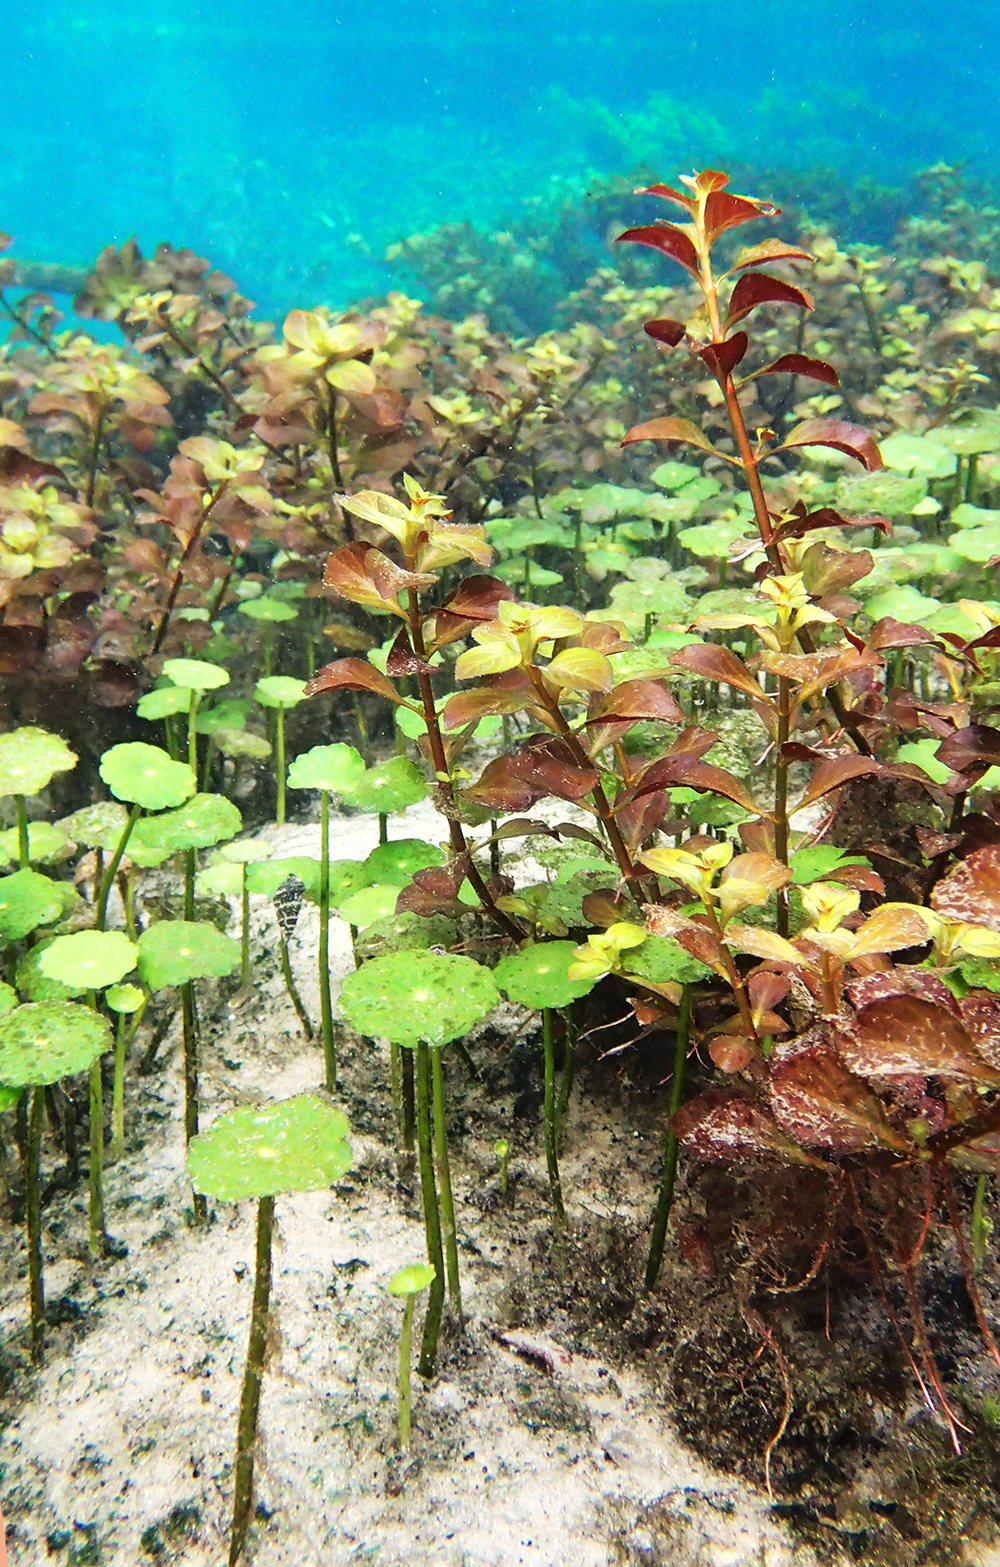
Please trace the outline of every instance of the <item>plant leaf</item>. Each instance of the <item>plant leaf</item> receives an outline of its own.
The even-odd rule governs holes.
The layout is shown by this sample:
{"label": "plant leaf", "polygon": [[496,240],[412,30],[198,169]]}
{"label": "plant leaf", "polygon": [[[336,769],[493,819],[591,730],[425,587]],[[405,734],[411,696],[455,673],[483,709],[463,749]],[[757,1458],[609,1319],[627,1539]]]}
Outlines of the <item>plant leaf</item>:
{"label": "plant leaf", "polygon": [[710,1090],[689,1101],[672,1117],[672,1128],[689,1153],[703,1160],[726,1163],[760,1159],[777,1159],[785,1163],[825,1166],[787,1137],[770,1115],[746,1096],[734,1090]]}
{"label": "plant leaf", "polygon": [[742,320],[761,304],[778,302],[794,304],[805,310],[812,310],[814,306],[812,296],[802,289],[779,278],[763,273],[745,272],[737,281],[733,289],[723,330],[728,332],[731,327]]}
{"label": "plant leaf", "polygon": [[778,451],[813,445],[830,447],[854,458],[870,473],[884,467],[875,437],[865,428],[838,418],[815,418],[800,423],[786,436]]}
{"label": "plant leaf", "polygon": [[[679,227],[669,224],[658,223],[631,228],[617,236],[616,243],[633,242],[656,249],[677,262],[696,278],[699,273],[698,253],[692,238]],[[649,193],[660,193],[651,189]]]}
{"label": "plant leaf", "polygon": [[793,244],[776,238],[770,238],[753,246],[740,249],[730,270],[734,272],[773,261],[786,260],[803,260],[811,262],[815,260],[811,253]]}
{"label": "plant leaf", "polygon": [[723,646],[709,643],[692,643],[673,652],[669,661],[672,668],[683,669],[704,679],[733,687],[756,700],[766,703],[771,701],[739,657]]}
{"label": "plant leaf", "polygon": [[752,380],[767,375],[786,373],[811,378],[834,387],[839,387],[840,382],[837,370],[824,360],[797,353],[788,353],[756,371],[745,379]]}
{"label": "plant leaf", "polygon": [[338,689],[369,690],[397,704],[404,701],[389,680],[364,659],[346,658],[323,667],[306,684],[305,695],[309,697]]}
{"label": "plant leaf", "polygon": [[620,446],[627,446],[643,440],[659,440],[689,444],[710,454],[732,460],[716,449],[705,434],[692,422],[683,418],[663,417],[633,427],[620,442]]}
{"label": "plant leaf", "polygon": [[947,918],[1000,931],[1000,845],[992,844],[974,851],[958,864],[935,886],[930,899],[932,909]]}

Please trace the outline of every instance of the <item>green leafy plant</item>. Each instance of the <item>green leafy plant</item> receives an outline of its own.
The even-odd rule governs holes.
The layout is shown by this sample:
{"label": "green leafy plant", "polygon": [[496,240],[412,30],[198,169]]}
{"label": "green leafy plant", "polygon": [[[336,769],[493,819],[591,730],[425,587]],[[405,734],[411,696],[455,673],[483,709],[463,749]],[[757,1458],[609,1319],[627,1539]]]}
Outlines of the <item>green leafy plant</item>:
{"label": "green leafy plant", "polygon": [[398,1387],[398,1437],[400,1450],[404,1452],[409,1448],[411,1431],[411,1359],[412,1325],[416,1297],[434,1283],[435,1269],[429,1264],[407,1264],[395,1273],[388,1284],[389,1293],[404,1300],[404,1312],[400,1335]]}
{"label": "green leafy plant", "polygon": [[304,1095],[275,1104],[239,1109],[218,1118],[207,1132],[193,1139],[188,1148],[188,1167],[196,1192],[219,1201],[236,1202],[250,1198],[257,1199],[256,1254],[250,1333],[237,1428],[234,1510],[229,1552],[229,1567],[235,1567],[243,1552],[251,1511],[254,1459],[267,1335],[272,1273],[272,1241],[275,1197],[283,1193],[327,1189],[352,1167],[348,1122],[343,1113],[314,1096]]}

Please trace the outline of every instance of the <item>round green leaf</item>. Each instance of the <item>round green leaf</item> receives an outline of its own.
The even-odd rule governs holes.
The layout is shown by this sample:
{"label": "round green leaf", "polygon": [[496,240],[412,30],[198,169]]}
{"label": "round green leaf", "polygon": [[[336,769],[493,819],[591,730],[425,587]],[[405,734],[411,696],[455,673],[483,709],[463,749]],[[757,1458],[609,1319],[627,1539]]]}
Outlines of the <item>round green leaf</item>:
{"label": "round green leaf", "polygon": [[711,977],[713,971],[706,965],[691,956],[674,940],[668,937],[648,936],[640,946],[626,950],[622,955],[622,967],[626,972],[656,984],[677,983],[695,983]]}
{"label": "round green leaf", "polygon": [[248,600],[238,605],[238,612],[258,622],[287,622],[297,618],[297,612],[292,605],[268,596]]}
{"label": "round green leaf", "polygon": [[324,746],[317,746],[295,758],[288,770],[288,784],[290,788],[319,790],[342,795],[358,784],[365,773],[365,763],[356,748],[343,744],[332,744]]}
{"label": "round green leaf", "polygon": [[136,828],[141,844],[155,850],[161,848],[173,853],[192,848],[201,849],[211,847],[223,840],[231,838],[242,829],[242,818],[238,808],[221,794],[197,794],[181,807],[144,821]]}
{"label": "round green leaf", "polygon": [[72,1002],[24,1003],[0,1019],[0,1082],[11,1087],[50,1085],[87,1069],[111,1046],[111,1032],[107,1021],[91,1008]]}
{"label": "round green leaf", "polygon": [[396,756],[367,770],[357,784],[343,795],[345,801],[361,812],[391,814],[401,811],[425,798],[430,790],[423,772],[415,763],[402,756]]}
{"label": "round green leaf", "polygon": [[565,1007],[591,990],[595,982],[594,978],[571,980],[567,976],[568,967],[575,959],[576,943],[569,941],[551,941],[530,946],[501,959],[494,972],[494,978],[499,988],[506,993],[511,1001],[535,1010]]}
{"label": "round green leaf", "polygon": [[372,883],[391,884],[398,887],[407,885],[418,870],[442,865],[446,857],[440,848],[417,839],[407,838],[380,845],[368,855],[365,864]]}
{"label": "round green leaf", "polygon": [[76,998],[81,992],[47,977],[41,970],[40,964],[47,944],[40,943],[25,952],[18,962],[16,972],[16,984],[22,998],[32,1002],[70,1001]]}
{"label": "round green leaf", "polygon": [[190,705],[190,689],[182,685],[173,685],[156,688],[144,695],[137,704],[137,716],[148,721],[158,721],[179,713],[188,713]]}
{"label": "round green leaf", "polygon": [[247,757],[253,760],[263,760],[271,756],[271,746],[265,738],[255,732],[239,728],[222,727],[214,731],[213,738],[217,749],[227,757]]}
{"label": "round green leaf", "polygon": [[12,795],[32,796],[48,785],[55,773],[72,769],[76,765],[77,757],[61,737],[35,726],[25,726],[0,736],[0,797]]}
{"label": "round green leaf", "polygon": [[58,937],[45,948],[39,961],[40,973],[80,994],[115,984],[136,967],[139,948],[123,932],[88,930]]}
{"label": "round green leaf", "polygon": [[208,1131],[194,1138],[188,1149],[188,1169],[195,1190],[217,1200],[229,1201],[328,1188],[351,1168],[352,1156],[348,1142],[349,1124],[344,1114],[314,1095],[302,1095],[286,1101],[260,1107],[244,1107],[219,1117]]}
{"label": "round green leaf", "polygon": [[894,585],[875,594],[866,601],[865,612],[874,621],[890,615],[898,621],[921,623],[941,607],[941,601],[924,595],[911,585]]}
{"label": "round green leaf", "polygon": [[174,762],[162,748],[139,742],[129,742],[113,746],[102,755],[99,769],[101,778],[118,799],[137,804],[147,810],[159,810],[180,805],[194,793],[196,785],[191,768],[186,763]]}
{"label": "round green leaf", "polygon": [[427,1289],[436,1277],[436,1270],[433,1265],[422,1263],[412,1263],[404,1266],[393,1275],[387,1287],[390,1294],[399,1297],[414,1296]]}
{"label": "round green leaf", "polygon": [[1000,553],[1000,524],[991,524],[986,526],[964,529],[949,536],[948,544],[963,558],[981,564]]}
{"label": "round green leaf", "polygon": [[133,984],[116,984],[106,991],[105,1000],[109,1008],[119,1014],[131,1015],[139,1011],[145,1004],[147,999],[144,990]]}
{"label": "round green leaf", "polygon": [[952,769],[938,759],[937,752],[941,742],[939,738],[930,737],[902,744],[897,750],[896,761],[917,766],[935,783],[941,785],[947,783],[952,776]]}
{"label": "round green leaf", "polygon": [[167,659],[163,666],[163,673],[177,686],[200,692],[216,689],[229,683],[230,679],[229,673],[217,665],[204,661],[185,658]]}
{"label": "round green leaf", "polygon": [[[28,823],[28,857],[33,863],[59,864],[73,853],[73,846],[63,830],[49,822],[39,821]],[[0,833],[0,859],[8,863],[17,861],[19,854],[18,830],[14,828]]]}
{"label": "round green leaf", "polygon": [[222,700],[211,707],[199,711],[196,726],[199,735],[213,735],[220,729],[226,728],[241,729],[253,705],[249,699],[234,699]]}
{"label": "round green leaf", "polygon": [[425,950],[433,946],[448,947],[458,939],[456,923],[441,916],[425,917],[406,912],[375,922],[359,934],[356,946],[359,960],[363,961],[392,952],[411,949]]}
{"label": "round green leaf", "polygon": [[4,982],[0,982],[0,1017],[4,1016],[15,1008],[18,1003],[17,992],[9,985]]}
{"label": "round green leaf", "polygon": [[[305,897],[314,902],[319,898],[320,861],[304,856],[291,856],[248,865],[247,884],[250,892],[272,898],[280,885],[290,876],[297,876],[305,885]],[[333,861],[331,867],[331,898],[333,895]],[[345,862],[352,865],[357,862]]]}
{"label": "round green leaf", "polygon": [[258,680],[254,689],[255,700],[261,705],[267,708],[292,708],[305,699],[306,682],[291,677],[279,676],[272,676]]}
{"label": "round green leaf", "polygon": [[412,1048],[421,1040],[436,1048],[464,1035],[490,1012],[500,998],[492,974],[472,959],[457,955],[406,951],[375,958],[345,978],[339,1002],[346,1017],[358,1031]]}
{"label": "round green leaf", "polygon": [[898,432],[878,443],[886,467],[902,473],[920,476],[926,479],[943,478],[954,473],[956,465],[955,454],[944,445],[927,436],[916,435],[905,432]]}
{"label": "round green leaf", "polygon": [[170,920],[151,924],[139,938],[139,971],[143,980],[151,990],[180,985],[194,979],[226,975],[238,967],[241,960],[240,944],[222,934],[211,923]]}
{"label": "round green leaf", "polygon": [[700,470],[693,466],[670,460],[658,466],[651,474],[652,482],[664,489],[672,491],[682,490],[686,486],[700,477]]}
{"label": "round green leaf", "polygon": [[335,904],[338,913],[342,919],[359,929],[363,929],[380,920],[391,917],[394,913],[400,889],[398,885],[372,885],[360,889]]}
{"label": "round green leaf", "polygon": [[250,838],[227,843],[218,850],[219,857],[225,861],[237,864],[245,864],[257,863],[272,857],[274,853],[274,847],[264,839]]}
{"label": "round green leaf", "polygon": [[112,800],[100,802],[83,808],[60,820],[57,825],[70,839],[89,848],[101,848],[107,851],[113,851],[121,837],[128,819],[128,813],[120,803]]}
{"label": "round green leaf", "polygon": [[199,894],[214,896],[220,895],[229,898],[239,898],[242,894],[243,870],[240,864],[221,862],[201,870],[196,877],[196,889]]}
{"label": "round green leaf", "polygon": [[58,919],[63,909],[63,900],[56,884],[48,878],[28,868],[0,878],[0,940],[12,941],[21,939],[39,926],[49,924]]}

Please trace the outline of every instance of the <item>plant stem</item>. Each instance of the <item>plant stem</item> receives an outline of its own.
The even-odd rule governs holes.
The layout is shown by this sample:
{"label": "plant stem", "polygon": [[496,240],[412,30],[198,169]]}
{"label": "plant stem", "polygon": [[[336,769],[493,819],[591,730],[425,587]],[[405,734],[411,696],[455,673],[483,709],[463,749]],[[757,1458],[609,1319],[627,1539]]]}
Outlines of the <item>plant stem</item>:
{"label": "plant stem", "polygon": [[415,1146],[415,1101],[414,1056],[411,1050],[404,1048],[401,1061],[402,1117],[402,1139],[404,1152],[412,1157]]}
{"label": "plant stem", "polygon": [[277,792],[276,820],[279,827],[285,823],[286,799],[284,715],[283,705],[279,703],[275,714],[276,728],[276,770]]}
{"label": "plant stem", "polygon": [[185,544],[180,556],[173,581],[159,626],[150,651],[151,656],[159,652],[166,634],[171,616],[183,581],[185,564],[195,550],[205,525],[217,502],[225,492],[226,484],[222,483],[203,511]]}
{"label": "plant stem", "polygon": [[88,1242],[91,1257],[96,1259],[101,1253],[105,1237],[103,1194],[104,1128],[101,1060],[99,1056],[91,1065],[89,1076],[89,1234]]}
{"label": "plant stem", "polygon": [[242,865],[241,892],[241,988],[245,989],[249,987],[251,978],[250,965],[250,897],[248,881],[248,862],[244,861]]}
{"label": "plant stem", "polygon": [[398,1397],[399,1445],[401,1451],[406,1451],[409,1445],[411,1428],[411,1354],[412,1328],[415,1300],[414,1295],[408,1295],[405,1300],[400,1342]]}
{"label": "plant stem", "polygon": [[325,1069],[325,1084],[328,1091],[335,1092],[337,1084],[337,1060],[334,1030],[329,968],[329,791],[321,789],[321,861],[320,876],[318,973],[322,1035]]}
{"label": "plant stem", "polygon": [[89,508],[93,506],[96,483],[96,478],[106,410],[102,405],[98,410],[95,422],[88,459],[87,482],[85,492],[84,504]]}
{"label": "plant stem", "polygon": [[[778,725],[775,743],[775,799],[774,806],[775,856],[787,867],[789,860],[788,782],[789,764],[784,750],[790,734],[791,685],[787,676],[778,676]],[[787,939],[789,933],[789,905],[787,888],[779,888],[777,895],[777,933]]]}
{"label": "plant stem", "polygon": [[274,1208],[274,1196],[263,1196],[258,1199],[256,1233],[256,1261],[249,1340],[238,1419],[235,1476],[234,1510],[229,1553],[229,1567],[236,1567],[244,1547],[250,1516],[254,1462],[261,1388],[264,1364],[272,1271],[272,1243]]}
{"label": "plant stem", "polygon": [[15,800],[17,827],[19,869],[28,869],[30,864],[28,830],[25,801],[25,796],[17,793]]}
{"label": "plant stem", "polygon": [[418,1366],[419,1375],[426,1379],[434,1375],[444,1299],[445,1272],[437,1191],[435,1182],[431,1138],[430,1109],[431,1093],[429,1047],[421,1041],[416,1047],[416,1090],[417,1138],[421,1189],[428,1259],[437,1272],[430,1286]]}
{"label": "plant stem", "polygon": [[334,480],[338,490],[344,490],[344,482],[339,461],[337,421],[336,416],[336,391],[332,386],[328,386],[326,408],[326,426],[327,448]]}
{"label": "plant stem", "polygon": [[198,770],[197,749],[197,716],[202,694],[192,688],[190,695],[188,715],[187,760],[195,779],[195,786],[197,787]]}
{"label": "plant stem", "polygon": [[378,818],[379,845],[384,847],[388,842],[388,837],[387,824],[388,818],[386,813],[380,812]]}
{"label": "plant stem", "polygon": [[553,1010],[545,1007],[542,1011],[544,1063],[544,1087],[545,1151],[550,1193],[558,1229],[564,1228],[566,1222],[557,1157],[557,1119],[555,1085],[555,1068]]}
{"label": "plant stem", "polygon": [[31,1333],[31,1358],[34,1364],[40,1363],[43,1354],[45,1322],[43,1266],[41,1240],[40,1162],[44,1109],[44,1088],[36,1085],[30,1091],[30,1103],[25,1154],[25,1184],[26,1240],[29,1282],[29,1298]]}
{"label": "plant stem", "polygon": [[112,1110],[112,1136],[109,1154],[110,1160],[119,1160],[124,1153],[124,1071],[128,1046],[138,1030],[146,1005],[145,1001],[137,1012],[129,1019],[125,1013],[119,1013],[116,1034]]}
{"label": "plant stem", "polygon": [[683,985],[677,1023],[675,1056],[668,1112],[668,1125],[661,1181],[654,1218],[650,1248],[645,1275],[645,1290],[652,1290],[657,1281],[661,1267],[668,1221],[672,1205],[679,1151],[679,1140],[672,1126],[673,1117],[681,1107],[690,1039],[690,985]]}
{"label": "plant stem", "polygon": [[103,931],[106,927],[107,907],[110,890],[129,839],[142,810],[139,804],[133,803],[130,808],[128,820],[110,860],[101,875],[98,889],[95,897],[96,911],[96,929]]}
{"label": "plant stem", "polygon": [[462,1321],[462,1306],[457,1243],[457,1231],[452,1190],[445,1120],[442,1051],[438,1048],[431,1051],[432,1086],[435,1158],[439,1177],[441,1224],[445,1254],[449,1297],[455,1308],[460,1325]]}
{"label": "plant stem", "polygon": [[316,1035],[296,986],[292,973],[288,946],[283,936],[280,936],[280,957],[283,976],[288,994],[307,1040],[311,1042]]}
{"label": "plant stem", "polygon": [[565,1027],[564,1065],[556,1112],[557,1141],[567,1111],[575,1075],[577,1031],[571,1008],[561,1009]]}

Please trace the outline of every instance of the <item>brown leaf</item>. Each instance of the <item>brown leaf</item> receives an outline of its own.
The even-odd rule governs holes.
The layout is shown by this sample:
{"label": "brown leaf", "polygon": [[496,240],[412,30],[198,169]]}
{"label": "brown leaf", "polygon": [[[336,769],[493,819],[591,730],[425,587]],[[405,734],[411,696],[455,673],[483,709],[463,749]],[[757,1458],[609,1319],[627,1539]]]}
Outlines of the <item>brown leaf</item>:
{"label": "brown leaf", "polygon": [[684,323],[669,319],[648,320],[644,325],[644,331],[653,339],[673,347],[677,347],[686,335],[686,328]]}
{"label": "brown leaf", "polygon": [[931,895],[931,907],[944,917],[1000,931],[1000,844],[990,844],[973,852],[937,883]]}
{"label": "brown leaf", "polygon": [[935,635],[926,628],[915,624],[897,622],[892,616],[885,616],[877,622],[868,636],[868,646],[874,650],[878,650],[930,644],[936,641]]}
{"label": "brown leaf", "polygon": [[417,657],[413,650],[406,626],[399,629],[386,660],[386,675],[393,680],[416,674],[430,672],[430,665]]}
{"label": "brown leaf", "polygon": [[643,774],[632,795],[637,798],[669,786],[686,786],[725,797],[755,815],[764,815],[739,779],[727,771],[713,766],[695,757],[681,753],[667,756],[654,763]]}
{"label": "brown leaf", "polygon": [[623,682],[606,695],[597,695],[592,700],[587,721],[591,725],[610,717],[637,722],[647,720],[657,720],[672,724],[684,724],[684,714],[672,692],[663,680],[637,678]]}
{"label": "brown leaf", "polygon": [[673,225],[659,223],[629,229],[617,236],[616,242],[633,242],[656,249],[677,262],[696,278],[699,271],[698,253],[694,243],[688,234]]}
{"label": "brown leaf", "polygon": [[769,1097],[772,1110],[781,1128],[805,1146],[828,1148],[841,1153],[855,1153],[867,1148],[889,1147],[905,1153],[912,1146],[890,1127],[880,1100],[860,1077],[848,1072],[829,1045],[828,1029],[821,1027],[793,1041],[776,1045],[769,1059]]}
{"label": "brown leaf", "polygon": [[496,619],[500,601],[515,601],[516,595],[508,585],[496,577],[478,574],[463,579],[455,590],[446,597],[441,608],[451,614],[472,622],[487,622]]}
{"label": "brown leaf", "polygon": [[791,809],[791,814],[812,804],[855,778],[880,773],[880,764],[873,759],[854,754],[850,754],[822,762],[815,770],[802,797]]}
{"label": "brown leaf", "polygon": [[1000,1085],[1000,1072],[977,1054],[963,1022],[950,1011],[914,994],[894,994],[860,1008],[854,1026],[844,1022],[836,1025],[835,1044],[839,1056],[849,1070],[868,1077],[893,1078],[938,1076],[958,1081]]}
{"label": "brown leaf", "polygon": [[819,445],[838,450],[854,458],[869,472],[882,469],[883,462],[876,440],[868,430],[851,422],[835,418],[816,418],[799,423],[785,438],[778,451],[805,446]]}
{"label": "brown leaf", "polygon": [[633,427],[619,443],[623,447],[645,440],[658,440],[692,445],[699,449],[728,461],[733,461],[715,448],[704,433],[689,420],[672,417],[661,417]]}
{"label": "brown leaf", "polygon": [[305,696],[314,696],[335,689],[368,690],[380,695],[397,704],[404,701],[389,680],[365,660],[347,658],[335,662],[320,669],[306,685]]}
{"label": "brown leaf", "polygon": [[937,750],[937,759],[955,771],[978,779],[991,765],[1000,764],[1000,731],[985,724],[972,723],[967,726],[957,730],[942,741]]}
{"label": "brown leaf", "polygon": [[754,266],[781,260],[803,260],[812,262],[816,259],[807,251],[798,246],[776,238],[769,238],[753,246],[740,249],[731,269],[733,272]]}
{"label": "brown leaf", "polygon": [[709,343],[699,350],[696,356],[701,358],[723,387],[735,368],[743,359],[750,343],[746,332],[739,332],[724,340]]}
{"label": "brown leaf", "polygon": [[838,388],[840,383],[837,371],[824,360],[797,353],[788,353],[755,372],[748,380],[771,374],[786,373],[807,377]]}
{"label": "brown leaf", "polygon": [[672,652],[669,662],[672,668],[683,669],[701,678],[733,687],[757,700],[765,702],[769,700],[742,660],[727,648],[712,643],[693,643]]}
{"label": "brown leaf", "polygon": [[448,700],[443,711],[443,725],[445,729],[463,728],[469,723],[488,715],[510,714],[532,704],[537,697],[524,671],[519,668],[494,676],[486,677],[477,687],[455,693]]}
{"label": "brown leaf", "polygon": [[728,1073],[736,1073],[744,1070],[753,1058],[754,1049],[750,1040],[743,1036],[720,1034],[711,1039],[708,1046],[709,1054],[714,1065],[721,1071]]}
{"label": "brown leaf", "polygon": [[767,1113],[747,1097],[733,1090],[720,1089],[707,1092],[689,1101],[672,1118],[673,1130],[688,1152],[703,1160],[727,1163],[759,1159],[777,1159],[784,1163],[825,1166],[789,1139]]}
{"label": "brown leaf", "polygon": [[753,309],[762,304],[778,302],[794,304],[805,310],[812,310],[815,302],[806,291],[782,280],[764,273],[746,272],[738,280],[733,289],[724,328],[726,330],[750,314]]}

